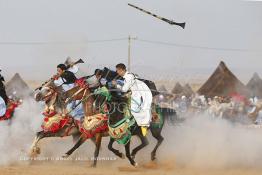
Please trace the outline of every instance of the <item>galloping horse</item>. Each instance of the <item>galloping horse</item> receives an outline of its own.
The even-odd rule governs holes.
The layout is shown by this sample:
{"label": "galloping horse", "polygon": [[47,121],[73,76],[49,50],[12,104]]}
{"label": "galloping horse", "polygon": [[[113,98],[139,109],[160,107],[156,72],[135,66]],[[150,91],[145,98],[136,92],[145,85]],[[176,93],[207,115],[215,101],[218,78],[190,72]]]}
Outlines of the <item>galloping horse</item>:
{"label": "galloping horse", "polygon": [[[106,89],[96,93],[96,101],[100,101],[98,103],[103,105],[99,107],[103,110],[105,105],[108,110],[106,113],[109,117],[108,121],[109,133],[111,137],[108,145],[108,149],[112,151],[116,155],[122,158],[124,157],[122,153],[112,147],[112,146],[115,141],[114,134],[118,136],[117,142],[125,145],[126,156],[130,162],[133,166],[137,166],[137,164],[134,160],[135,156],[136,156],[137,152],[149,144],[147,137],[142,136],[141,128],[138,126],[130,112],[130,109],[127,108],[128,99],[124,98],[111,96],[115,92],[111,93]],[[156,152],[159,146],[160,146],[164,139],[161,133],[165,120],[169,115],[174,115],[176,114],[175,110],[163,108],[156,107],[157,109],[153,113],[153,117],[155,121],[151,122],[150,126],[150,130],[153,137],[157,139],[157,143],[154,149],[151,153],[151,159],[152,161],[156,159]],[[130,143],[131,135],[135,135],[139,137],[141,141],[141,145],[137,146],[130,154]],[[75,145],[75,146],[66,153],[67,156],[71,155],[79,146],[83,144],[86,139],[80,137],[80,139]],[[106,99],[106,103],[104,103]],[[102,88],[105,89],[105,87]]]}
{"label": "galloping horse", "polygon": [[47,111],[51,110],[53,114],[53,115],[57,114],[57,120],[61,119],[59,120],[65,119],[65,122],[63,127],[55,129],[57,130],[55,131],[47,131],[43,130],[36,133],[36,136],[31,147],[31,156],[35,156],[40,153],[40,148],[38,145],[39,141],[44,138],[51,137],[58,137],[73,136],[73,140],[77,140],[80,135],[80,133],[77,126],[72,118],[68,116],[64,117],[62,117],[62,112],[64,112],[66,108],[64,101],[65,96],[62,92],[62,91],[61,87],[56,87],[54,83],[52,82],[48,82],[41,90],[41,91],[35,94],[35,99],[37,102],[42,101],[44,101],[46,105],[45,111]]}
{"label": "galloping horse", "polygon": [[[94,101],[95,96],[91,92],[89,88],[85,86],[83,80],[78,80],[79,85],[70,90],[66,92],[62,92],[61,88],[55,86],[52,82],[45,85],[40,92],[35,95],[36,101],[45,101],[47,107],[46,109],[52,108],[51,109],[60,115],[59,118],[62,117],[60,113],[65,112],[67,103],[73,100],[81,100],[83,104],[84,110],[84,117],[82,122],[74,119],[69,115],[64,117],[69,118],[67,123],[60,128],[58,128],[55,132],[51,131],[45,131],[43,130],[37,133],[34,141],[31,148],[33,155],[36,153],[38,154],[40,153],[40,149],[37,145],[41,139],[48,137],[63,137],[72,135],[75,141],[79,140],[84,141],[90,138],[95,143],[96,147],[94,154],[95,159],[92,165],[95,167],[97,163],[97,158],[98,156],[102,138],[104,136],[108,136],[107,130],[107,126],[102,130],[97,131],[94,133],[90,133],[86,134],[86,130],[84,130],[83,123],[92,124],[94,120],[90,121],[89,122],[90,118],[86,120],[86,117],[90,117],[95,116],[99,112],[93,107]],[[69,152],[63,157],[65,158],[69,156],[71,152]],[[117,155],[120,157],[123,157],[122,153]]]}
{"label": "galloping horse", "polygon": [[[134,136],[134,135],[138,136],[141,140],[141,144],[132,150],[130,155],[130,139],[126,141],[125,147],[126,155],[132,165],[136,166],[138,164],[134,160],[136,155],[138,151],[142,149],[149,144],[147,138],[143,136],[140,125],[139,127],[136,122],[132,124],[132,120],[134,120],[133,116],[131,115],[129,101],[133,99],[113,97],[111,101],[109,101],[111,108],[109,112],[109,122],[108,122],[110,133],[111,139],[110,137],[109,147],[111,147],[115,141],[123,141],[123,139],[126,139],[126,135],[129,129],[130,134]],[[149,128],[153,137],[158,141],[151,153],[151,159],[153,162],[156,158],[156,152],[159,146],[160,146],[164,139],[161,134],[166,118],[171,118],[170,116],[176,116],[176,111],[172,109],[166,108],[162,108],[152,103],[152,112],[153,120],[150,124]],[[119,129],[121,129],[121,125],[126,125],[123,123],[128,123],[129,127],[123,137],[125,138],[115,139],[115,132]]]}

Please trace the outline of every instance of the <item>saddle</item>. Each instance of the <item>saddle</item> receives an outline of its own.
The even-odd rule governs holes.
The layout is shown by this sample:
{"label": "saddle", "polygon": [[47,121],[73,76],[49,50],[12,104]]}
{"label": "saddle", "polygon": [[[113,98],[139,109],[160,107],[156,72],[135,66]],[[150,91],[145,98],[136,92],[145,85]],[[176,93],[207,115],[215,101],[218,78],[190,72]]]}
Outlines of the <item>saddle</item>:
{"label": "saddle", "polygon": [[108,118],[106,114],[102,114],[101,113],[91,116],[87,116],[83,117],[79,124],[79,126],[81,133],[84,133],[88,138],[92,138],[95,134],[100,133],[107,131],[108,131],[108,126],[107,124]]}
{"label": "saddle", "polygon": [[164,122],[163,117],[163,115],[161,109],[158,105],[154,105],[153,103],[152,108],[152,119],[151,124],[152,126],[157,128],[161,128]]}
{"label": "saddle", "polygon": [[45,116],[44,120],[41,126],[45,133],[46,132],[51,132],[55,133],[56,132],[62,128],[66,125],[71,121],[69,116],[63,117],[62,115],[55,113],[54,113],[51,115]]}

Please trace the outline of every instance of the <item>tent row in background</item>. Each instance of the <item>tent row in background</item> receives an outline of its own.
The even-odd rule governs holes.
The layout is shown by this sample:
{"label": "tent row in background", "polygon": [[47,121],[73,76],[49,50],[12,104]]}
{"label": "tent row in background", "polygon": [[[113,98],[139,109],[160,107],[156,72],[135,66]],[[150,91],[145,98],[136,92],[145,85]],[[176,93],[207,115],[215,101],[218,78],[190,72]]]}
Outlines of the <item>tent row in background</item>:
{"label": "tent row in background", "polygon": [[[221,61],[218,66],[208,79],[196,92],[200,95],[204,95],[207,97],[221,96],[226,97],[230,96],[234,94],[238,94],[243,95],[247,97],[253,97],[255,96],[259,98],[262,98],[262,80],[257,73],[255,73],[248,83],[245,85],[233,74],[223,61]],[[190,86],[191,85],[187,84],[183,86],[178,82],[175,86],[171,92],[172,94],[190,96],[195,93],[194,92]],[[159,89],[160,93],[164,94],[168,94],[168,92],[164,85],[162,85]]]}

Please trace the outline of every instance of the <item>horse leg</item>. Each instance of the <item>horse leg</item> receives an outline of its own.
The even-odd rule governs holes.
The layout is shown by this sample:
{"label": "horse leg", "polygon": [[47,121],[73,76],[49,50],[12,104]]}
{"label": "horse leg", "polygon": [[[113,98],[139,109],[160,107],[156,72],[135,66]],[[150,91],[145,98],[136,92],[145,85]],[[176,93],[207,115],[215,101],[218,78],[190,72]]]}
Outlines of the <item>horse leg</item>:
{"label": "horse leg", "polygon": [[70,150],[66,152],[64,156],[61,157],[66,158],[67,158],[77,149],[88,139],[82,135],[81,135],[76,143]]}
{"label": "horse leg", "polygon": [[[43,138],[52,137],[61,137],[65,136],[65,129],[64,129],[60,130],[61,131],[55,133],[51,132],[45,132],[43,131],[37,132],[36,136],[32,144],[31,149],[31,156],[34,156],[36,154],[40,154],[40,148],[38,146],[39,141],[43,139]],[[67,135],[73,135],[74,131],[72,131]]]}
{"label": "horse leg", "polygon": [[37,156],[35,155],[40,154],[40,147],[39,149],[38,144],[40,140],[46,137],[48,137],[48,133],[43,132],[45,131],[39,131],[41,132],[37,132],[36,135],[36,136],[31,146],[31,153],[30,153],[32,157]]}
{"label": "horse leg", "polygon": [[81,134],[80,132],[72,135],[73,140],[73,144],[74,143],[78,142],[79,138],[80,140]]}
{"label": "horse leg", "polygon": [[136,166],[137,166],[139,165],[135,162],[130,153],[130,140],[125,146],[126,157],[127,157],[131,164],[131,165]]}
{"label": "horse leg", "polygon": [[155,128],[151,127],[150,129],[153,137],[157,140],[157,144],[156,145],[151,153],[151,159],[153,162],[156,158],[156,152],[158,148],[162,143],[164,139],[162,135],[161,134],[162,128]]}
{"label": "horse leg", "polygon": [[94,161],[92,165],[92,167],[96,167],[97,163],[97,159],[99,154],[100,146],[101,148],[102,134],[101,133],[97,133],[95,137],[96,137],[96,148],[94,154]]}
{"label": "horse leg", "polygon": [[112,138],[111,137],[108,145],[108,149],[111,151],[117,156],[123,159],[125,158],[125,155],[124,154],[119,152],[120,151],[113,148],[113,143],[116,141]]}
{"label": "horse leg", "polygon": [[149,144],[147,137],[143,136],[141,131],[140,127],[137,128],[139,129],[137,135],[140,139],[141,140],[141,144],[132,150],[132,151],[131,155],[134,160],[135,158],[135,157],[138,151],[139,151],[145,147]]}

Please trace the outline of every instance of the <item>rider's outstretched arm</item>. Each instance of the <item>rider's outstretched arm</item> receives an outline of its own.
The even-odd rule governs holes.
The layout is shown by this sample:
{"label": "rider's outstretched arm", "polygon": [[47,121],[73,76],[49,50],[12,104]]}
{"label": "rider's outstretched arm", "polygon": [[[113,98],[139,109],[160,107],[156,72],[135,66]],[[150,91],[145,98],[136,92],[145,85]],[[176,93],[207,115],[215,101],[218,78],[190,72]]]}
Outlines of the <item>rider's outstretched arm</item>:
{"label": "rider's outstretched arm", "polygon": [[125,78],[124,83],[124,85],[123,86],[117,85],[117,88],[120,89],[121,89],[121,91],[125,93],[129,91],[132,86],[133,86],[135,82],[135,77],[131,74],[129,74],[124,77]]}

